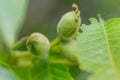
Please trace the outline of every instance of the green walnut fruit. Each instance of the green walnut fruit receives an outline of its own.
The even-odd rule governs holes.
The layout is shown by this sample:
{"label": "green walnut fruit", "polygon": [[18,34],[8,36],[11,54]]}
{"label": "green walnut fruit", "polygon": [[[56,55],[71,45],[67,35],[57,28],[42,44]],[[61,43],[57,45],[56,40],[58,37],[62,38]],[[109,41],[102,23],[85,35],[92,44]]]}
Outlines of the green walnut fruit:
{"label": "green walnut fruit", "polygon": [[62,54],[65,58],[75,63],[78,63],[78,45],[76,40],[68,40],[66,41],[62,41],[59,46]]}
{"label": "green walnut fruit", "polygon": [[28,50],[32,52],[35,56],[43,56],[47,57],[48,56],[48,52],[50,47],[50,43],[48,39],[47,40],[47,36],[46,38],[43,34],[39,33],[35,33],[31,34],[26,43]]}
{"label": "green walnut fruit", "polygon": [[79,11],[77,6],[74,4],[73,7],[75,6],[76,10],[75,11],[71,11],[63,15],[57,26],[57,31],[58,35],[59,35],[64,38],[66,38],[73,37],[75,34],[76,36],[76,34],[78,31],[80,27],[81,21],[80,15],[80,11]]}

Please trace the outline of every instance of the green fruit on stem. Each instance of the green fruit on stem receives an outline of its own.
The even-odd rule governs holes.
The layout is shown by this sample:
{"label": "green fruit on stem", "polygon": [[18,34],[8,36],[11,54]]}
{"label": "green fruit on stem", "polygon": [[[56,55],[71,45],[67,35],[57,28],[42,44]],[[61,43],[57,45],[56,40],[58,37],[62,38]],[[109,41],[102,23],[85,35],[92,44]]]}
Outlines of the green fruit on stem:
{"label": "green fruit on stem", "polygon": [[68,41],[64,40],[66,41],[62,41],[59,46],[62,54],[65,58],[75,63],[78,63],[78,48],[77,41],[75,40],[66,40]]}
{"label": "green fruit on stem", "polygon": [[32,52],[35,56],[46,57],[44,58],[48,57],[48,52],[50,47],[50,43],[48,39],[47,40],[47,36],[46,38],[43,34],[39,33],[32,33],[28,39],[26,43],[28,50]]}
{"label": "green fruit on stem", "polygon": [[77,34],[78,31],[81,23],[80,12],[78,9],[77,5],[73,4],[73,8],[77,9],[75,11],[71,11],[63,15],[63,16],[59,22],[57,26],[57,30],[58,34],[59,35],[64,38],[67,38],[72,37]]}

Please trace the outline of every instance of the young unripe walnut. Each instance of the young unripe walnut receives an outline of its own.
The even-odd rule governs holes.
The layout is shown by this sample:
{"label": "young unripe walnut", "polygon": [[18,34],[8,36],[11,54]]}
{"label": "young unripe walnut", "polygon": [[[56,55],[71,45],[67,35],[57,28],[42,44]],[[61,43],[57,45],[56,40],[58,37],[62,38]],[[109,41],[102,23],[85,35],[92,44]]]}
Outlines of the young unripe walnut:
{"label": "young unripe walnut", "polygon": [[48,56],[48,52],[50,47],[50,43],[48,39],[47,40],[47,36],[46,38],[43,34],[39,33],[32,33],[28,39],[26,43],[28,50],[32,52],[35,56],[46,57]]}
{"label": "young unripe walnut", "polygon": [[80,12],[78,9],[77,5],[73,4],[73,8],[77,9],[75,11],[71,11],[63,15],[63,16],[59,22],[57,26],[57,30],[58,34],[59,35],[64,38],[66,38],[73,37],[75,34],[76,36],[76,34],[78,31],[81,23]]}

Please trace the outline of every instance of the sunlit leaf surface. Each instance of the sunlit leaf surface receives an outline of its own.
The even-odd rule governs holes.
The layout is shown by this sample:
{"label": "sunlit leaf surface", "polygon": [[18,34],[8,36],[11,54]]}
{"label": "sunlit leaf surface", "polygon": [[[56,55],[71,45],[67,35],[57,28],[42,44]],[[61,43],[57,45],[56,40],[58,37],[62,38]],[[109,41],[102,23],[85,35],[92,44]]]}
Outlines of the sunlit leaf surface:
{"label": "sunlit leaf surface", "polygon": [[104,24],[100,22],[93,18],[90,19],[91,23],[90,25],[82,25],[82,27],[83,33],[80,33],[78,38],[79,44],[79,56],[80,68],[93,73],[93,75],[89,77],[89,79],[87,80],[120,80],[120,30],[120,18],[114,18],[109,20]]}

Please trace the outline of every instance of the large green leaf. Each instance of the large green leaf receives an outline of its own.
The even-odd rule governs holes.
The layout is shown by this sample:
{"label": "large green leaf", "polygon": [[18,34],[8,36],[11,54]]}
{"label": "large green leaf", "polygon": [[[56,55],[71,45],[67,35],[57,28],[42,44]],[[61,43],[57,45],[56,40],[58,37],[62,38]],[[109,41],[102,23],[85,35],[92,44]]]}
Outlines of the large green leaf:
{"label": "large green leaf", "polygon": [[[45,80],[73,80],[69,73],[68,68],[65,66],[61,64],[52,64],[48,63],[46,64],[42,64],[40,65],[36,68],[35,69],[32,75],[34,76],[33,79],[34,80],[42,80],[40,79]],[[37,73],[39,74],[34,74]]]}
{"label": "large green leaf", "polygon": [[13,68],[15,72],[19,77],[21,80],[73,80],[72,76],[70,75],[68,66],[60,62],[59,64],[59,60],[58,62],[56,58],[55,60],[55,57],[59,59],[60,59],[61,55],[60,57],[58,53],[51,52],[52,57],[50,57],[48,61],[42,60],[33,60],[34,64],[34,66],[32,67],[20,68],[16,67],[18,68]]}
{"label": "large green leaf", "polygon": [[27,3],[29,1],[25,0],[0,0],[0,33],[2,36],[5,42],[6,43],[10,45],[13,44],[14,40],[15,40],[15,36],[19,29],[20,29],[20,25],[22,22],[25,16],[26,9]]}
{"label": "large green leaf", "polygon": [[115,18],[108,20],[105,24],[105,25],[93,18],[91,18],[90,21],[91,21],[91,25],[82,25],[82,27],[83,33],[80,33],[78,37],[79,49],[79,56],[80,68],[88,71],[93,73],[93,75],[89,77],[89,80],[120,80],[120,18]]}
{"label": "large green leaf", "polygon": [[0,67],[0,80],[18,80],[16,76],[15,78],[15,75],[9,70],[8,69],[1,66]]}

